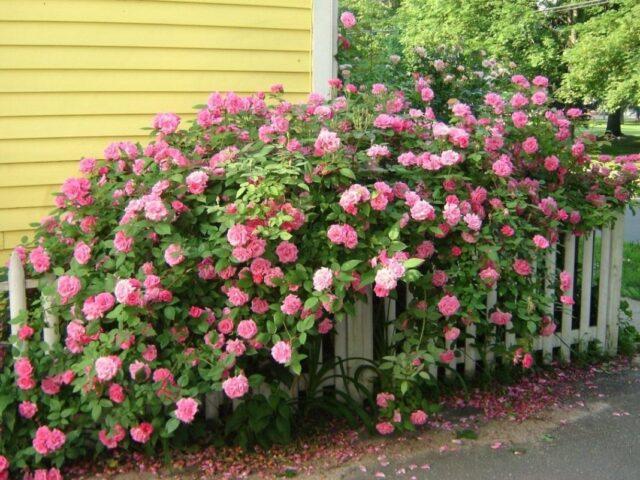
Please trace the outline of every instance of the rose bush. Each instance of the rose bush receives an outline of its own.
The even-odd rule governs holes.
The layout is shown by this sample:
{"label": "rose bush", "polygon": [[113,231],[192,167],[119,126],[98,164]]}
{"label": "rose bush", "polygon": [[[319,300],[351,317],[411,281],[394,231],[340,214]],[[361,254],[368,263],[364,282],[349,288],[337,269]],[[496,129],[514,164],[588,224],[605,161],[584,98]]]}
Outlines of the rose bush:
{"label": "rose bush", "polygon": [[[42,277],[41,289],[56,299],[52,309],[60,318],[61,343],[50,349],[37,338],[44,325],[41,305],[14,320],[21,332],[15,339],[14,360],[7,358],[0,379],[1,437],[0,478],[20,469],[55,478],[64,461],[92,453],[139,446],[146,449],[184,444],[210,434],[203,420],[203,394],[218,390],[241,404],[228,419],[227,433],[243,443],[287,441],[293,415],[281,386],[317,360],[319,340],[347,318],[367,287],[379,298],[394,297],[399,282],[408,283],[413,298],[399,319],[377,373],[376,429],[383,434],[424,424],[429,411],[424,392],[434,383],[428,367],[452,362],[464,325],[476,324],[479,339],[511,322],[518,343],[509,350],[497,338],[478,345],[528,369],[533,364],[530,348],[535,336],[552,334],[555,326],[545,314],[548,299],[531,272],[545,251],[566,230],[580,234],[609,222],[635,191],[639,156],[592,158],[587,152],[594,138],[572,134],[583,113],[553,108],[545,79],[513,75],[508,89],[485,93],[480,108],[449,101],[450,122],[438,121],[430,105],[439,94],[426,77],[416,76],[409,92],[380,84],[364,91],[334,78],[332,99],[312,93],[306,103],[294,106],[281,98],[279,85],[268,95],[212,94],[189,127],[170,112],[155,117],[153,139],[145,146],[120,141],[106,147],[103,160],[84,158],[80,163],[81,177],[66,180],[56,198],[57,209],[40,223],[33,244],[19,249],[31,276]],[[496,285],[499,301],[487,317],[485,296]],[[570,279],[563,275],[557,289],[564,292]],[[59,278],[54,285],[47,281],[48,273]]]}

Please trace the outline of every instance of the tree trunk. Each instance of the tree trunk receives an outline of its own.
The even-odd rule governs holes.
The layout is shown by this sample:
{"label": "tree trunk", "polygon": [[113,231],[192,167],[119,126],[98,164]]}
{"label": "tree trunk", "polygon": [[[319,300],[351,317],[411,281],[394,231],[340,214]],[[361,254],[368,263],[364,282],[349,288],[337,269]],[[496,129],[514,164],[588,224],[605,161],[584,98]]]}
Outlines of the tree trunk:
{"label": "tree trunk", "polygon": [[608,113],[606,130],[605,132],[618,137],[622,135],[621,128],[622,119],[623,113],[623,108],[619,108],[619,109],[612,113]]}

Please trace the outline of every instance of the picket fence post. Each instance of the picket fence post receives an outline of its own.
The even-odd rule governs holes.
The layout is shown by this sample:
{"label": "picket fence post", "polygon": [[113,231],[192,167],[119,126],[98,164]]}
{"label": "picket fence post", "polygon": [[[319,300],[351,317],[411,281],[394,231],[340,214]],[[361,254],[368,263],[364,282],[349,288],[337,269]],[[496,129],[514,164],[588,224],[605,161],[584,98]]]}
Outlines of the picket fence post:
{"label": "picket fence post", "polygon": [[622,277],[623,255],[624,225],[624,213],[617,213],[611,232],[610,257],[609,298],[607,319],[606,338],[605,346],[608,353],[614,355],[617,353],[619,322],[619,308],[621,296],[621,283]]}
{"label": "picket fence post", "polygon": [[611,238],[612,240],[611,229],[608,225],[602,228],[601,239],[601,243],[599,279],[598,306],[596,332],[596,338],[602,347],[606,348],[607,324],[607,317],[609,313],[609,287],[610,271],[611,249]]}
{"label": "picket fence post", "polygon": [[[43,312],[44,320],[43,341],[50,347],[59,342],[60,337],[59,330],[59,319],[52,311],[52,307],[54,303],[54,299],[53,295],[42,294],[41,303]],[[55,276],[51,273],[44,276],[46,284],[51,286],[55,284]]]}
{"label": "picket fence post", "polygon": [[[10,257],[8,277],[10,314],[11,321],[17,317],[22,311],[26,311],[26,286],[24,269],[20,258],[17,252],[13,251]],[[18,334],[18,325],[11,323],[11,335],[14,336]]]}
{"label": "picket fence post", "polygon": [[580,341],[580,347],[581,351],[585,351],[588,345],[590,338],[589,332],[590,328],[591,306],[593,271],[593,259],[594,239],[595,233],[592,231],[584,236],[581,277],[580,318],[579,329]]}

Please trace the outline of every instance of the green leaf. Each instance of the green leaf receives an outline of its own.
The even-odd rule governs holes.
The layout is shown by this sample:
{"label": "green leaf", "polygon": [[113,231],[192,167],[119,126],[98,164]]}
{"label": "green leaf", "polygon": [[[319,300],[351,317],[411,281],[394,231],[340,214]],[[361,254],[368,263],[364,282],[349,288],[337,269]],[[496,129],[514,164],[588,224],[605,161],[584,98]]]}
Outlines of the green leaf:
{"label": "green leaf", "polygon": [[170,418],[167,422],[165,426],[167,433],[172,433],[179,427],[180,423],[180,421],[176,418]]}
{"label": "green leaf", "polygon": [[417,267],[424,263],[424,259],[415,258],[411,258],[404,262],[404,267],[408,269]]}
{"label": "green leaf", "polygon": [[342,264],[341,269],[343,271],[350,271],[357,267],[361,262],[361,260],[350,260]]}

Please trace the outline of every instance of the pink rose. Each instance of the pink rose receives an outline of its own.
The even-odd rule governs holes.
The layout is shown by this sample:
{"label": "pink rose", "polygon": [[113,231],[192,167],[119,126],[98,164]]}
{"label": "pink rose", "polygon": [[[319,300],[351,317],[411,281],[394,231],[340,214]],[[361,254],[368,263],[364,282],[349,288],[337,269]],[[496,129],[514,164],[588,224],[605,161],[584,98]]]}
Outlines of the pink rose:
{"label": "pink rose", "polygon": [[121,230],[116,233],[114,239],[114,246],[116,250],[122,253],[128,253],[132,250],[134,242],[134,238],[126,236],[125,232]]}
{"label": "pink rose", "polygon": [[455,295],[446,295],[438,302],[438,308],[440,312],[443,316],[448,317],[456,314],[460,307],[460,303]]}
{"label": "pink rose", "polygon": [[108,395],[110,400],[115,403],[118,404],[122,403],[125,399],[125,395],[124,390],[122,386],[116,383],[111,384],[108,390]]}
{"label": "pink rose", "polygon": [[460,329],[456,327],[450,327],[446,326],[444,330],[444,334],[445,340],[452,342],[456,340],[459,336],[461,333]]}
{"label": "pink rose", "polygon": [[29,255],[29,260],[32,265],[34,270],[38,273],[42,273],[48,271],[50,267],[50,258],[46,250],[41,246],[37,246]]}
{"label": "pink rose", "polygon": [[444,352],[440,353],[439,358],[441,362],[446,363],[451,363],[454,359],[455,358],[455,354],[453,350],[445,350]]}
{"label": "pink rose", "polygon": [[250,235],[248,229],[243,225],[238,224],[233,226],[228,230],[227,235],[227,239],[230,244],[235,247],[243,246],[249,241]]}
{"label": "pink rose", "polygon": [[535,137],[531,136],[526,139],[525,140],[522,145],[523,150],[528,154],[532,154],[538,151],[539,146],[538,145],[537,139]]}
{"label": "pink rose", "polygon": [[37,453],[42,455],[46,455],[60,449],[66,443],[66,437],[64,433],[58,429],[50,429],[46,426],[41,426],[36,431],[32,444]]}
{"label": "pink rose", "polygon": [[175,415],[181,422],[186,423],[191,423],[195,417],[198,410],[198,403],[192,398],[180,398],[176,403],[176,408]]}
{"label": "pink rose", "polygon": [[172,267],[177,265],[184,261],[185,257],[183,253],[182,247],[178,244],[172,244],[167,247],[164,253],[164,257],[167,264]]}
{"label": "pink rose", "polygon": [[330,131],[325,128],[322,128],[314,144],[315,148],[315,154],[318,156],[322,156],[328,153],[333,153],[337,151],[340,147],[341,143],[340,139],[336,133]]}
{"label": "pink rose", "polygon": [[74,257],[77,262],[82,265],[87,264],[90,259],[91,255],[91,247],[84,242],[80,241],[74,246]]}
{"label": "pink rose", "polygon": [[356,24],[356,19],[355,15],[351,12],[350,11],[346,11],[341,14],[340,19],[340,20],[342,24],[346,29],[350,29],[354,27]]}
{"label": "pink rose", "polygon": [[378,407],[382,408],[386,408],[389,406],[389,402],[395,401],[395,396],[391,393],[385,392],[381,392],[377,394],[376,399],[376,403]]}
{"label": "pink rose", "polygon": [[533,237],[533,241],[537,248],[544,249],[548,248],[549,246],[549,241],[544,237],[540,235],[536,235]]}
{"label": "pink rose", "polygon": [[503,312],[498,309],[490,315],[490,321],[494,324],[500,326],[506,326],[510,322],[512,318],[512,314],[507,312]]}
{"label": "pink rose", "polygon": [[291,358],[292,353],[291,346],[289,342],[282,341],[278,341],[271,349],[271,354],[274,359],[277,362],[281,364],[285,364],[289,362]]}
{"label": "pink rose", "polygon": [[237,327],[237,332],[239,336],[247,340],[251,339],[258,333],[258,329],[256,324],[253,320],[249,319],[240,321]]}
{"label": "pink rose", "polygon": [[95,362],[95,366],[96,376],[100,381],[105,382],[110,380],[114,378],[118,372],[121,365],[121,362],[118,357],[114,356],[106,356],[98,358]]}
{"label": "pink rose", "polygon": [[249,295],[239,288],[237,287],[231,287],[226,293],[230,303],[236,307],[241,306],[245,304],[249,301]]}
{"label": "pink rose", "polygon": [[292,243],[286,241],[282,241],[276,248],[276,253],[281,263],[292,263],[296,261],[298,257],[298,248]]}
{"label": "pink rose", "polygon": [[411,218],[418,221],[427,220],[435,220],[435,210],[431,204],[423,200],[419,200],[411,207],[410,212]]}
{"label": "pink rose", "polygon": [[513,268],[515,272],[519,275],[523,276],[527,276],[531,274],[532,273],[532,269],[530,265],[526,260],[522,259],[516,259],[513,263]]}
{"label": "pink rose", "polygon": [[234,377],[230,377],[222,383],[223,390],[228,397],[232,399],[241,398],[248,392],[249,388],[249,383],[247,378],[242,374],[240,374]]}
{"label": "pink rose", "polygon": [[393,433],[395,429],[392,423],[388,422],[381,422],[376,425],[376,429],[380,435],[389,435]]}
{"label": "pink rose", "polygon": [[179,125],[180,121],[180,117],[172,113],[158,113],[154,119],[153,124],[153,128],[159,130],[164,134],[169,134],[174,133],[177,129]]}
{"label": "pink rose", "polygon": [[[18,409],[19,413],[23,418],[30,419],[34,417],[38,411],[38,407],[35,403],[25,400],[18,405]],[[1,467],[0,470],[1,472]]]}
{"label": "pink rose", "polygon": [[61,303],[65,304],[79,293],[81,288],[81,283],[79,279],[75,276],[63,275],[58,278],[57,285],[57,291],[61,298]]}
{"label": "pink rose", "polygon": [[328,267],[324,267],[319,269],[314,273],[313,278],[313,282],[314,290],[319,291],[323,291],[328,289],[332,286],[333,280],[333,272]]}
{"label": "pink rose", "polygon": [[289,294],[284,300],[281,306],[281,311],[288,315],[294,315],[298,313],[302,306],[302,302],[298,296],[291,294]]}
{"label": "pink rose", "polygon": [[204,193],[209,179],[208,174],[204,171],[200,170],[191,173],[186,177],[185,182],[190,193],[198,195]]}
{"label": "pink rose", "polygon": [[145,444],[151,437],[153,433],[154,429],[152,425],[147,422],[143,422],[137,426],[130,429],[130,434],[133,440],[139,443]]}
{"label": "pink rose", "polygon": [[417,410],[413,412],[412,412],[410,416],[410,420],[413,425],[418,426],[424,425],[427,421],[428,417],[426,413],[422,410]]}

